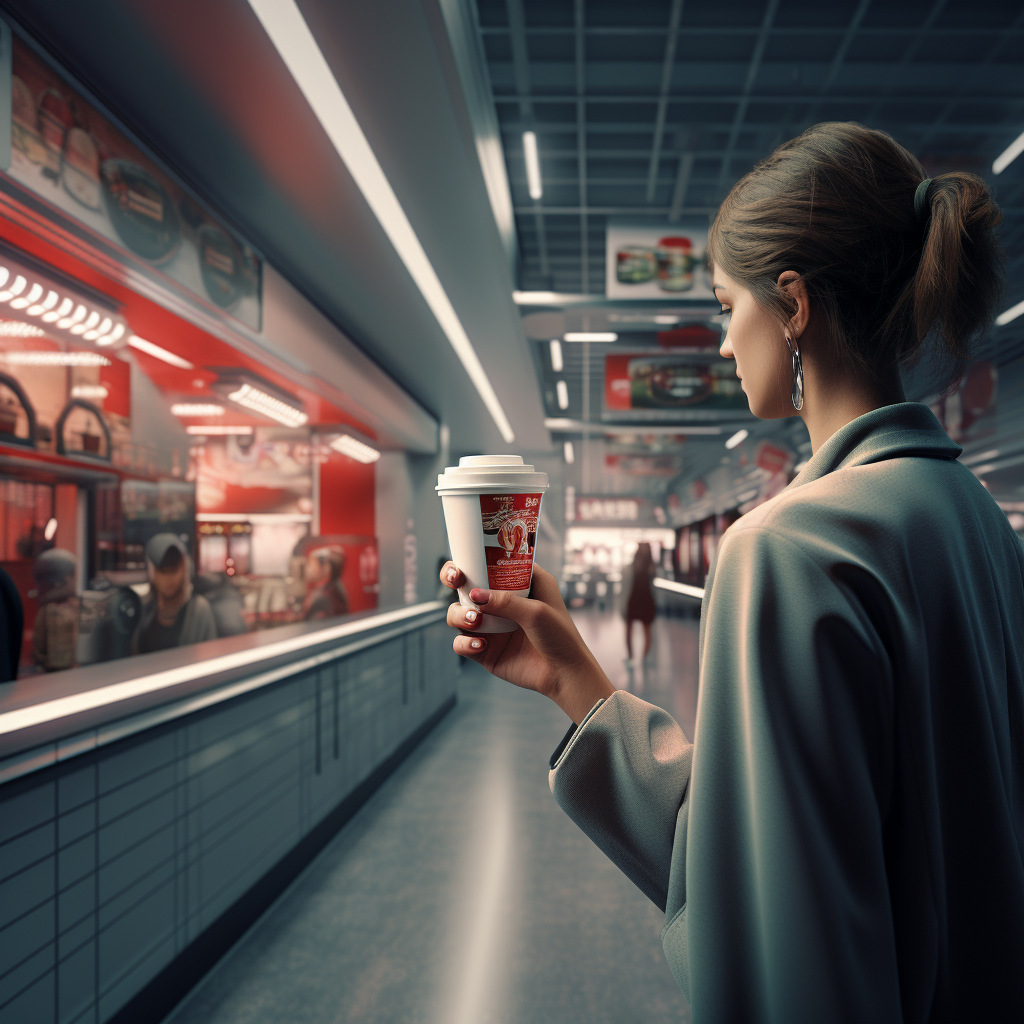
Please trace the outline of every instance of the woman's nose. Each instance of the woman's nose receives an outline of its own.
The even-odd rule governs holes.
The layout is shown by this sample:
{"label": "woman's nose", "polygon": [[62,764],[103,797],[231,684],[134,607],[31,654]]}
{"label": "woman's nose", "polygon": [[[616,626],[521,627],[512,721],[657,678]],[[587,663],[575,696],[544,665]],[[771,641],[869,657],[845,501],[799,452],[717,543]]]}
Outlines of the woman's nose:
{"label": "woman's nose", "polygon": [[720,347],[720,355],[724,358],[730,359],[734,358],[734,353],[727,333]]}

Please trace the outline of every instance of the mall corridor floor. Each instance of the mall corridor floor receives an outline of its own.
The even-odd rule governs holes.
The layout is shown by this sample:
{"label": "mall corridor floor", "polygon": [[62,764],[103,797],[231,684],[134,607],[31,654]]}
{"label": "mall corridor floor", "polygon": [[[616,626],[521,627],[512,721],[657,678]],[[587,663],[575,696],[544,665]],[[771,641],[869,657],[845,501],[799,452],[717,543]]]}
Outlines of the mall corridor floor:
{"label": "mall corridor floor", "polygon": [[[690,1012],[665,962],[659,938],[664,916],[601,854],[556,805],[547,787],[547,759],[569,723],[559,710],[538,696],[496,681],[468,663],[461,675],[458,704],[291,887],[170,1018],[175,1024],[420,1024],[603,1024],[688,1022]],[[634,669],[634,690],[673,712],[691,733],[695,709],[696,621],[671,619],[655,623],[653,661],[645,673]],[[617,686],[627,685],[622,621],[614,615],[584,611],[576,620]]]}

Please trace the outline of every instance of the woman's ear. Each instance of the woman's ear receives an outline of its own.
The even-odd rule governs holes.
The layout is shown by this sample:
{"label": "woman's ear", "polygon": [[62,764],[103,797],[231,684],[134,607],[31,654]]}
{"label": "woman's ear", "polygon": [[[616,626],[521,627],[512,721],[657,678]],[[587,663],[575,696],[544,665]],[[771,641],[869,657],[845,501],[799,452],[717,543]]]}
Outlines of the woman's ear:
{"label": "woman's ear", "polygon": [[797,305],[796,311],[791,318],[788,325],[793,337],[799,337],[806,328],[810,317],[809,299],[806,287],[800,274],[792,270],[783,272],[779,277],[777,283],[779,288],[784,289],[788,295]]}

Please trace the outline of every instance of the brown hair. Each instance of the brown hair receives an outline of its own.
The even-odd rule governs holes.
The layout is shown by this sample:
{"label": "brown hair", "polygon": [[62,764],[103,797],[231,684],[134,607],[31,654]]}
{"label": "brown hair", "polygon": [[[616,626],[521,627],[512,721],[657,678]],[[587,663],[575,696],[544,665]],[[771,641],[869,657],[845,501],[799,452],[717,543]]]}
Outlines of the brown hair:
{"label": "brown hair", "polygon": [[944,386],[959,382],[970,356],[971,343],[989,327],[1001,290],[1002,253],[994,231],[1002,216],[982,178],[966,172],[940,174],[932,180],[920,219],[915,212],[915,191],[926,175],[918,159],[886,133],[852,122],[819,123],[779,148],[736,183],[721,206],[708,236],[708,259],[750,290],[758,302],[787,322],[796,312],[796,303],[776,282],[785,270],[798,271],[844,366],[858,365],[875,373],[915,362],[929,333],[942,338],[936,353]]}

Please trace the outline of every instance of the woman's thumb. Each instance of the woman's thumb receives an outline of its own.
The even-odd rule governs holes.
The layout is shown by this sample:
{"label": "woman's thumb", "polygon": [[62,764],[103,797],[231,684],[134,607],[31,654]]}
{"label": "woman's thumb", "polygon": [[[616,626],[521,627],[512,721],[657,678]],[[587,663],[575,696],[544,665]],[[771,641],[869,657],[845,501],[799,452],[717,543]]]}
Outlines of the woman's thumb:
{"label": "woman's thumb", "polygon": [[470,598],[485,614],[496,615],[511,619],[524,628],[531,626],[536,617],[535,603],[526,598],[508,591],[475,589],[470,592]]}

